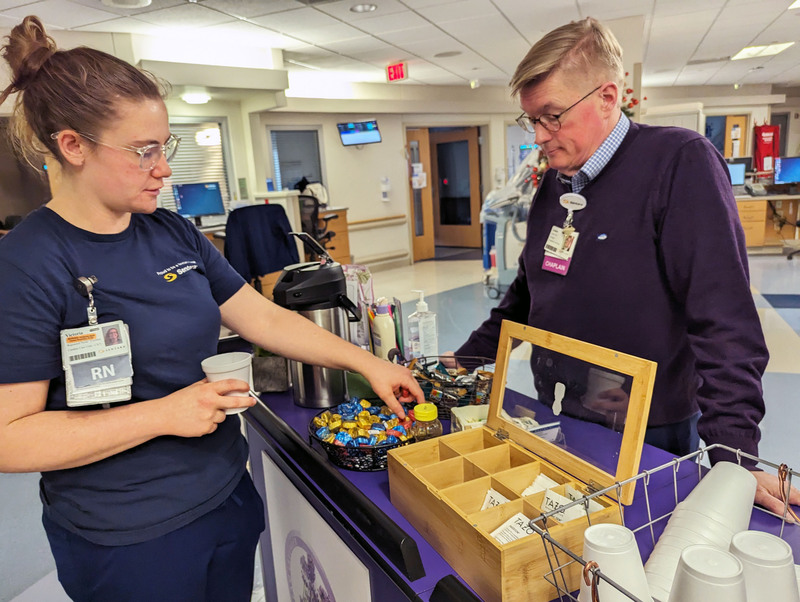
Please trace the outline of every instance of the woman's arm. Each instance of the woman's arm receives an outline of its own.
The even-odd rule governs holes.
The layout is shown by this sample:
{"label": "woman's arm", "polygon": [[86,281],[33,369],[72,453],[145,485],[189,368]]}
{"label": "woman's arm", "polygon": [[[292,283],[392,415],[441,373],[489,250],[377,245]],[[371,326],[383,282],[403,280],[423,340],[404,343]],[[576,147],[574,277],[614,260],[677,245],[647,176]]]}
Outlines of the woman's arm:
{"label": "woman's arm", "polygon": [[188,437],[200,436],[213,432],[225,418],[225,408],[241,407],[243,402],[253,405],[253,398],[223,397],[228,391],[247,391],[247,385],[241,381],[227,380],[213,383],[199,382],[163,398],[104,409],[80,411],[44,411],[49,381],[0,384],[0,472],[39,472],[77,467],[101,460],[136,446],[158,436],[169,435]]}
{"label": "woman's arm", "polygon": [[280,355],[309,364],[357,372],[366,377],[376,394],[395,412],[402,417],[404,413],[399,402],[424,402],[424,396],[418,384],[408,369],[376,357],[366,351],[319,327],[300,315],[280,307],[269,301],[246,284],[220,307],[223,323],[249,341]]}

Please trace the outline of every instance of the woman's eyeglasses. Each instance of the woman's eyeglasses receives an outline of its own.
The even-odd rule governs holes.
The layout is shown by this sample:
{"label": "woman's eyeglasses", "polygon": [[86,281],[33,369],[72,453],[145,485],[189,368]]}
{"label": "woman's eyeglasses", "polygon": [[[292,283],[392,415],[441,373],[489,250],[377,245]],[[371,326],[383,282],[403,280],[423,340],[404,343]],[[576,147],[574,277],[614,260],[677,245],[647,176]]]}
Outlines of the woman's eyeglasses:
{"label": "woman's eyeglasses", "polygon": [[[168,163],[174,156],[181,140],[182,139],[171,134],[164,144],[152,144],[141,147],[126,146],[114,145],[103,142],[88,134],[79,134],[82,136],[95,143],[108,147],[137,153],[140,157],[139,166],[142,171],[151,171],[157,164],[160,160],[163,155]],[[52,139],[58,138],[58,132],[51,134]]]}

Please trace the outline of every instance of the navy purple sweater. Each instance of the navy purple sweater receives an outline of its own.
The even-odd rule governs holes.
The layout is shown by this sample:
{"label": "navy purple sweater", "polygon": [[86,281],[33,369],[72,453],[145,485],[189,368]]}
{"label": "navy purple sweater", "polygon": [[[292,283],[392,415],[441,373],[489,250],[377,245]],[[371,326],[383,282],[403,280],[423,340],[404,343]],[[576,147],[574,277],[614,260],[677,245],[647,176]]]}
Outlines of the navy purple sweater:
{"label": "navy purple sweater", "polygon": [[557,180],[555,170],[546,172],[528,217],[527,241],[520,259],[519,274],[498,306],[455,355],[495,357],[501,322],[504,318],[655,361],[658,366],[649,419],[650,426],[678,423],[701,409],[698,433],[707,444],[720,443],[757,455],[760,433],[758,424],[765,413],[760,380],[769,358],[750,288],[746,249],[728,174],[722,157],[705,138],[690,130],[633,124],[618,150],[600,174],[580,192],[589,201],[586,208],[574,213],[574,226],[580,234],[568,274],[561,276],[542,269],[544,246],[552,225],[562,226],[567,211],[558,204],[560,195],[571,190]]}

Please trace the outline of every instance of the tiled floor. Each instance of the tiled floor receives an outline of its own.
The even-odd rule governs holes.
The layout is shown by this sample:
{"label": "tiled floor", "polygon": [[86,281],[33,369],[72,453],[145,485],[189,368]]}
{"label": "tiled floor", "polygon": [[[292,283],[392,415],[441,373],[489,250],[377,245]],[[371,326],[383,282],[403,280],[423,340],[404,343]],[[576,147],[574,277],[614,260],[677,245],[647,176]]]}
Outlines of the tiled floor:
{"label": "tiled floor", "polygon": [[[800,468],[800,447],[796,443],[796,425],[800,423],[800,257],[790,262],[779,255],[759,255],[750,257],[752,286],[771,356],[763,382],[767,413],[762,425],[761,457],[786,463],[793,468]],[[67,600],[57,583],[45,537],[40,522],[36,475],[0,475],[0,602],[61,602]],[[440,351],[456,349],[498,301],[488,298],[481,282],[483,272],[481,260],[456,260],[426,261],[409,267],[375,273],[373,280],[376,296],[396,297],[405,303],[406,314],[413,311],[414,289],[424,289],[431,310],[438,314],[440,327]]]}

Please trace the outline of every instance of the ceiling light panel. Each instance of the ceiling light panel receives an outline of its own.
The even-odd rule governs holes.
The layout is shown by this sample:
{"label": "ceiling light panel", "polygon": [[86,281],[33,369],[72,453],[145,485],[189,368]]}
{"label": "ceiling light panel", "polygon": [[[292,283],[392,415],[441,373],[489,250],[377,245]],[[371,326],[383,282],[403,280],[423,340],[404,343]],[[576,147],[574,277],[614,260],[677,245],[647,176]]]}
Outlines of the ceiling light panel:
{"label": "ceiling light panel", "polygon": [[792,46],[795,42],[787,42],[785,43],[779,43],[755,46],[751,46],[744,48],[732,57],[732,60],[741,60],[755,58],[759,58],[777,55]]}

